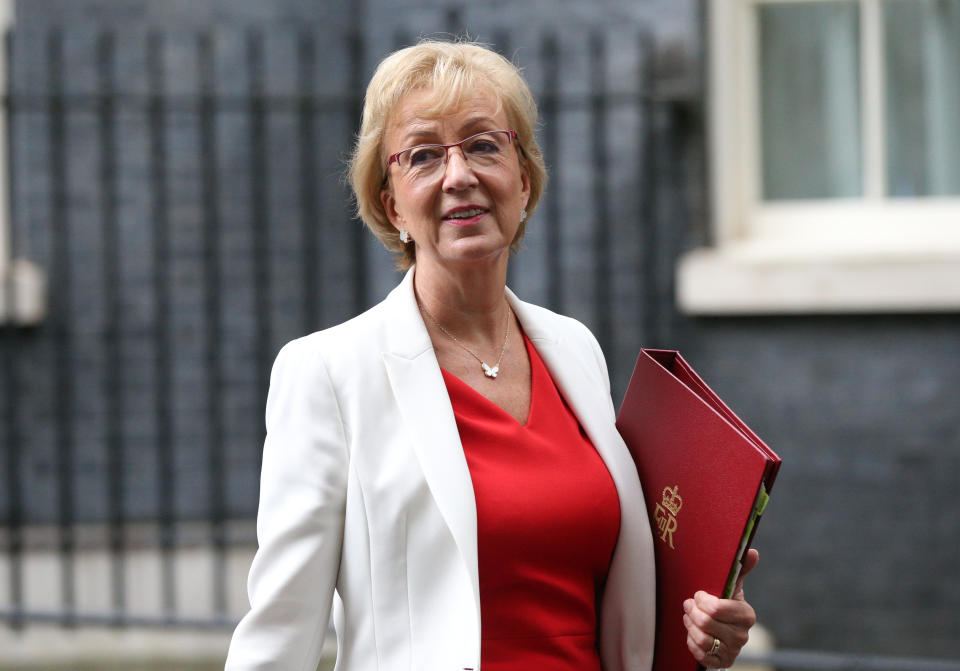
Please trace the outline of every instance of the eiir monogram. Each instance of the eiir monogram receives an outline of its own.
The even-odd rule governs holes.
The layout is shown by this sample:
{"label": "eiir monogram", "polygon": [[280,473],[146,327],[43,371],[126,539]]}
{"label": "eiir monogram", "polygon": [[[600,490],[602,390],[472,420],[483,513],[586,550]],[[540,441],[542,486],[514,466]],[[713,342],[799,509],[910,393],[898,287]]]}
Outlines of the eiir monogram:
{"label": "eiir monogram", "polygon": [[655,520],[661,540],[668,543],[671,549],[674,549],[673,537],[673,533],[678,527],[677,516],[681,508],[683,503],[678,491],[678,485],[674,485],[672,489],[668,487],[663,488],[661,503],[657,503],[655,507]]}

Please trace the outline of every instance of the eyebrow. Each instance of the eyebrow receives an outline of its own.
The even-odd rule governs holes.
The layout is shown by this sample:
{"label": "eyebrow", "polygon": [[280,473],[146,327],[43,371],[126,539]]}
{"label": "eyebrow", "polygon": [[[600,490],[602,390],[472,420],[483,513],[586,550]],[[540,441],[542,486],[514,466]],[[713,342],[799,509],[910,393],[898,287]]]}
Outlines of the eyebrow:
{"label": "eyebrow", "polygon": [[[468,137],[473,134],[479,132],[483,132],[482,125],[489,123],[490,127],[485,130],[493,130],[495,125],[493,118],[486,115],[479,115],[469,118],[461,125],[459,130],[462,137]],[[420,129],[413,128],[403,136],[402,140],[405,146],[413,146],[408,143],[420,141],[427,139],[434,139],[438,137],[438,133],[435,126],[428,127],[429,121],[421,121],[420,124],[424,127]],[[439,144],[439,140],[435,143]]]}

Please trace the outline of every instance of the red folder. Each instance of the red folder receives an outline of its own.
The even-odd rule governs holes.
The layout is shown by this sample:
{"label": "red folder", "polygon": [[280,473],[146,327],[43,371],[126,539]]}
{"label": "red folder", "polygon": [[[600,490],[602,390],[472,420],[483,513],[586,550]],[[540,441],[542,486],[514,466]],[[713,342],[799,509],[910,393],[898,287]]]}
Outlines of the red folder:
{"label": "red folder", "polygon": [[685,671],[700,668],[687,648],[682,603],[698,590],[729,597],[782,460],[728,408],[676,351],[642,349],[618,415],[617,426],[633,456],[643,487],[654,538],[657,579],[657,614],[654,671]]}

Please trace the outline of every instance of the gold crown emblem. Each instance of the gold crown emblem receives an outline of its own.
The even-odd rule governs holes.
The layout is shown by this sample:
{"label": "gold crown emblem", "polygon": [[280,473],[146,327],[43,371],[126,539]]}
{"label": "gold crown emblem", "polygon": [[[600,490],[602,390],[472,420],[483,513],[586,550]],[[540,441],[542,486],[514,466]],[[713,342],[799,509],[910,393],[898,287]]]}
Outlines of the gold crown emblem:
{"label": "gold crown emblem", "polygon": [[679,512],[683,504],[682,497],[679,496],[678,489],[679,485],[675,485],[672,489],[668,487],[664,487],[662,494],[662,504],[672,515],[676,516]]}

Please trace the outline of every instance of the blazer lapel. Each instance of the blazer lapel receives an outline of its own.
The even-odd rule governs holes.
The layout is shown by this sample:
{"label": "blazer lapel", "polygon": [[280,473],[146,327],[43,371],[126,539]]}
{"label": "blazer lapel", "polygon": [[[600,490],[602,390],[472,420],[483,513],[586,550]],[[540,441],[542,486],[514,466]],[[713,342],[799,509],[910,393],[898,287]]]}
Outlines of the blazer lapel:
{"label": "blazer lapel", "polygon": [[637,504],[637,498],[632,492],[638,492],[636,469],[615,427],[611,397],[596,390],[606,388],[604,379],[594,379],[599,375],[607,375],[607,371],[598,371],[591,352],[582,346],[574,347],[564,339],[564,331],[556,328],[563,325],[559,318],[551,319],[552,331],[541,315],[541,309],[522,302],[508,288],[508,298],[525,331],[549,370],[553,379],[605,463],[616,485],[621,501],[622,514],[631,515],[631,511]]}
{"label": "blazer lapel", "polygon": [[606,437],[610,398],[596,394],[596,385],[584,382],[597,376],[596,365],[583,359],[592,354],[573,347],[569,342],[565,342],[564,333],[555,326],[551,330],[539,313],[541,309],[522,302],[508,289],[508,299],[524,330],[548,368],[554,381],[586,431],[595,443]]}
{"label": "blazer lapel", "polygon": [[410,270],[400,285],[386,298],[388,322],[388,351],[383,352],[382,357],[396,401],[431,493],[456,542],[473,585],[476,611],[479,624],[479,592],[476,506],[473,487],[450,400],[430,339],[416,303],[413,288],[413,270]]}

